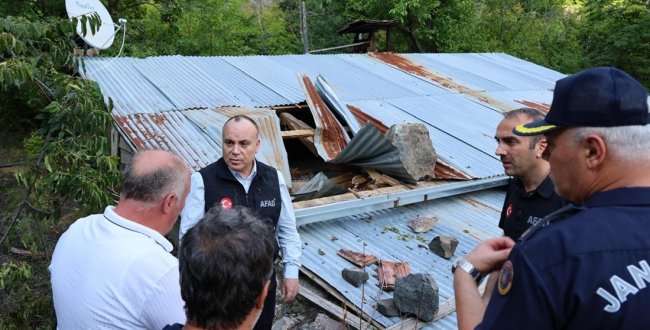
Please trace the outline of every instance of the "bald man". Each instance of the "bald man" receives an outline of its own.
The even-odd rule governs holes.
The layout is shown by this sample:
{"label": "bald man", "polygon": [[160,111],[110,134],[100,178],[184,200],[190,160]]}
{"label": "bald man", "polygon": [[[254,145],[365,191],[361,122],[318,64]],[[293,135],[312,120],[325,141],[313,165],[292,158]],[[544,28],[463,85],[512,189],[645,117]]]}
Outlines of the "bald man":
{"label": "bald man", "polygon": [[[290,197],[283,176],[278,170],[254,159],[260,145],[259,131],[255,122],[247,116],[239,115],[231,118],[224,124],[222,142],[222,158],[193,174],[191,180],[191,188],[187,203],[181,215],[180,235],[181,239],[186,232],[195,225],[214,206],[226,209],[239,206],[255,209],[273,229],[279,245],[274,251],[281,252],[284,269],[284,275],[280,283],[280,290],[286,303],[294,300],[299,290],[298,271],[300,266],[301,244],[296,228],[295,217]],[[264,330],[271,329],[274,315],[276,295],[276,279],[275,272],[271,278],[271,283],[262,314],[255,326],[255,330]]]}
{"label": "bald man", "polygon": [[96,214],[77,220],[60,238],[55,248],[50,268],[54,305],[59,329],[92,329],[103,328],[126,329],[162,329],[166,324],[185,322],[184,303],[180,295],[178,260],[170,254],[173,245],[163,236],[169,233],[183,207],[189,190],[190,174],[188,167],[179,157],[170,152],[153,150],[138,153],[124,171],[118,206],[108,206],[102,214]]}

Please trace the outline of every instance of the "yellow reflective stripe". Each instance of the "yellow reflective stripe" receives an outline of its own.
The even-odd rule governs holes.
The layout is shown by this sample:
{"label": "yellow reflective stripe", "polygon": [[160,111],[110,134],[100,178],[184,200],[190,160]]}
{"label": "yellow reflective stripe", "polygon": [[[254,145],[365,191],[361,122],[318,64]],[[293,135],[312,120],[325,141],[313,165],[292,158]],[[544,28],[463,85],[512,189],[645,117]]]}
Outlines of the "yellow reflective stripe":
{"label": "yellow reflective stripe", "polygon": [[525,127],[525,124],[522,124],[515,127],[516,131],[524,134],[539,133],[552,129],[556,127],[556,125],[547,125],[536,127],[529,128]]}

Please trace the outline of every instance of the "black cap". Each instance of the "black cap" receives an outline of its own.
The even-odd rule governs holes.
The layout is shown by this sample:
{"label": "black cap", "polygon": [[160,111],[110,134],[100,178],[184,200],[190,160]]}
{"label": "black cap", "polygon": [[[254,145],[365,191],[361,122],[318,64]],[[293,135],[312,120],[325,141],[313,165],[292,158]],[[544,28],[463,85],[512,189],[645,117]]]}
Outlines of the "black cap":
{"label": "black cap", "polygon": [[648,91],[636,80],[624,71],[611,67],[600,67],[585,70],[556,81],[552,105],[545,119],[526,124],[516,126],[513,130],[514,134],[522,136],[538,135],[565,127],[605,127],[639,125],[647,125],[650,121],[650,114],[648,108]]}

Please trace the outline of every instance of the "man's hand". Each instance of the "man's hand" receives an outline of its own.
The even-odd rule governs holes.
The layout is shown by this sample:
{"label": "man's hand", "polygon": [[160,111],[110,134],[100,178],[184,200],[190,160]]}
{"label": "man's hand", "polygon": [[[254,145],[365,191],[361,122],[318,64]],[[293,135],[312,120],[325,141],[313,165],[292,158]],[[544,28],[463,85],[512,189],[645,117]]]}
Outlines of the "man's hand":
{"label": "man's hand", "polygon": [[283,278],[281,281],[281,293],[283,297],[283,303],[291,303],[296,297],[298,293],[299,289],[299,280],[290,278]]}
{"label": "man's hand", "polygon": [[503,264],[506,260],[511,250],[515,243],[513,240],[508,237],[499,237],[491,239],[482,242],[471,252],[464,258],[471,263],[482,275],[500,269]]}

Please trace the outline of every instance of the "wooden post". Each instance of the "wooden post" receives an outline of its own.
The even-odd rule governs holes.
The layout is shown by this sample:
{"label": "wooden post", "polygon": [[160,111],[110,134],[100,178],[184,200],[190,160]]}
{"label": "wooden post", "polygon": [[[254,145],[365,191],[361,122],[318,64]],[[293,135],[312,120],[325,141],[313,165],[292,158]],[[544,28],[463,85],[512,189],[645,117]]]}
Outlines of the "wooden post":
{"label": "wooden post", "polygon": [[304,54],[308,54],[308,47],[309,49],[308,40],[308,32],[307,19],[307,15],[305,1],[301,1],[301,23],[302,37]]}

